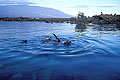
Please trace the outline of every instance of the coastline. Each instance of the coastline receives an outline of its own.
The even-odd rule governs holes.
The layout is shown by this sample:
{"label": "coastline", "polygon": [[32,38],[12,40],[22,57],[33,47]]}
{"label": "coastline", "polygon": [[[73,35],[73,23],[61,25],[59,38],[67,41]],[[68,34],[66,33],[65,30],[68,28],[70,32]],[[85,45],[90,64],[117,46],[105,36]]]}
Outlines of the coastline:
{"label": "coastline", "polygon": [[49,23],[54,23],[52,22],[59,23],[63,23],[64,22],[69,23],[73,23],[74,22],[75,23],[76,22],[76,18],[36,18],[22,17],[14,17],[16,18],[12,17],[2,17],[1,16],[0,21],[37,21]]}
{"label": "coastline", "polygon": [[115,15],[109,14],[102,14],[102,13],[99,15],[95,15],[91,17],[88,17],[84,16],[84,14],[79,13],[77,17],[65,18],[39,18],[25,17],[0,17],[0,21],[37,21],[49,23],[65,23],[63,22],[74,24],[86,24],[90,23],[95,24],[120,24],[120,15],[113,14]]}

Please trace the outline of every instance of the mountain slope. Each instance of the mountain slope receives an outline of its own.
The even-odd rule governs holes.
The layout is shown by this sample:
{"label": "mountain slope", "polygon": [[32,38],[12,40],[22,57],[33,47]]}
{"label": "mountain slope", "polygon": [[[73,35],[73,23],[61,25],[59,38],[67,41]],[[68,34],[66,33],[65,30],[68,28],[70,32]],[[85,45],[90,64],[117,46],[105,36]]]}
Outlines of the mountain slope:
{"label": "mountain slope", "polygon": [[55,9],[43,7],[35,6],[27,6],[23,5],[25,6],[19,5],[20,6],[16,5],[17,6],[13,5],[15,6],[11,5],[13,6],[0,6],[0,17],[33,17],[48,18],[69,18],[73,16],[66,14],[65,13]]}

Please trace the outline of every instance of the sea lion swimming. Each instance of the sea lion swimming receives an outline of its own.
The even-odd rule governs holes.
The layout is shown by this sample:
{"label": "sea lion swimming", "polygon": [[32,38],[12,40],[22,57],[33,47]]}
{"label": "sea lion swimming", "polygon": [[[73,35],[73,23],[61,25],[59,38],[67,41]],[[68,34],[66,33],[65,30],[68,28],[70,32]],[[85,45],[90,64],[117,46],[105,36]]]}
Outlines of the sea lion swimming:
{"label": "sea lion swimming", "polygon": [[71,43],[70,39],[69,41],[68,39],[67,41],[63,43],[63,44],[67,45]]}
{"label": "sea lion swimming", "polygon": [[24,43],[27,43],[27,40],[23,40]]}
{"label": "sea lion swimming", "polygon": [[[45,37],[45,40],[49,41],[60,42],[63,44],[68,45],[72,42],[69,40],[65,41],[67,42],[63,42],[54,34],[53,34],[57,40],[51,40],[51,37]],[[29,42],[27,40],[23,40],[24,44],[25,43]]]}
{"label": "sea lion swimming", "polygon": [[68,45],[72,42],[69,40],[65,41],[67,42],[62,42],[53,32],[53,34],[57,40],[51,40],[51,37],[45,37],[45,40],[57,42],[61,42],[63,44]]}
{"label": "sea lion swimming", "polygon": [[45,40],[51,40],[51,37],[45,37]]}

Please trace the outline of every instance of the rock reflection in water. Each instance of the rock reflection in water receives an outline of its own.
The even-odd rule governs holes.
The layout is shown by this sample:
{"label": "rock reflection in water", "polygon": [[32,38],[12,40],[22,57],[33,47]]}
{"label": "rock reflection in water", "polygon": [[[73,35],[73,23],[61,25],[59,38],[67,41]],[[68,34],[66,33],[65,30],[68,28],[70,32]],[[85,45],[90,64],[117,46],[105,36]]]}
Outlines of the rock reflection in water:
{"label": "rock reflection in water", "polygon": [[[96,26],[98,27],[93,27],[93,29],[95,29],[99,31],[115,31],[120,30],[120,25],[112,24],[108,25],[104,25],[102,24],[100,25]],[[109,27],[108,28],[108,26],[109,26]]]}
{"label": "rock reflection in water", "polygon": [[120,36],[120,32],[119,34],[120,29],[120,25],[116,24],[98,24],[100,25],[96,24],[94,25],[96,26],[87,26],[83,24],[77,24],[75,28],[75,32],[79,32],[78,35],[81,36],[90,36],[91,35],[93,37],[99,37],[99,38],[103,35],[107,34],[112,35]]}
{"label": "rock reflection in water", "polygon": [[77,24],[75,28],[75,32],[84,32],[86,28],[86,25],[82,24]]}
{"label": "rock reflection in water", "polygon": [[117,24],[116,26],[119,31],[120,29],[120,24]]}

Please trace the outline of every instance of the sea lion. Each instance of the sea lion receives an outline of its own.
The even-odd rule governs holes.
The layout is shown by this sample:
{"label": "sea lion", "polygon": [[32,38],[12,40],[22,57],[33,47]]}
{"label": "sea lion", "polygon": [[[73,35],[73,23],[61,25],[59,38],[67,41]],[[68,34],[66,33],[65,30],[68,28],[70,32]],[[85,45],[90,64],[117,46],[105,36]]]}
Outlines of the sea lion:
{"label": "sea lion", "polygon": [[67,40],[67,41],[62,44],[68,45],[72,42],[69,40]]}
{"label": "sea lion", "polygon": [[27,43],[27,40],[23,40],[24,43]]}
{"label": "sea lion", "polygon": [[69,40],[65,41],[67,42],[62,42],[53,32],[53,34],[57,40],[51,40],[51,37],[45,37],[45,40],[57,42],[61,42],[63,44],[68,45],[72,42]]}
{"label": "sea lion", "polygon": [[45,37],[45,40],[51,40],[51,37]]}

